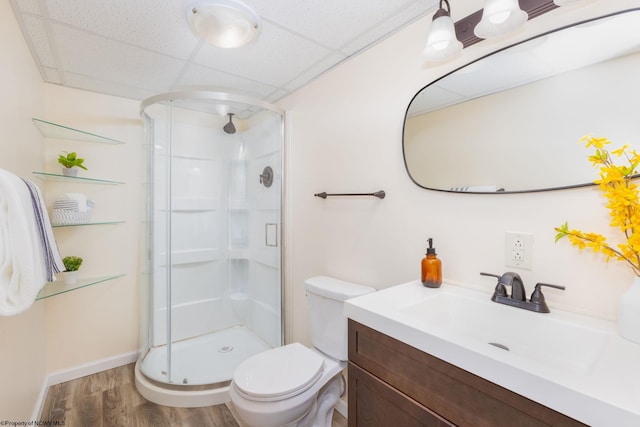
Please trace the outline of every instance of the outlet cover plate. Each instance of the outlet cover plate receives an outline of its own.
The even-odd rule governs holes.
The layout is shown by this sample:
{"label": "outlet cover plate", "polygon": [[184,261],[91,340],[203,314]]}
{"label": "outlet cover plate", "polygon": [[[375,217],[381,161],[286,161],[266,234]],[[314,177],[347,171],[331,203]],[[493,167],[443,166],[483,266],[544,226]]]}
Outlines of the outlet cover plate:
{"label": "outlet cover plate", "polygon": [[508,267],[512,267],[531,270],[532,269],[533,247],[533,234],[525,232],[506,232],[505,237],[505,265]]}

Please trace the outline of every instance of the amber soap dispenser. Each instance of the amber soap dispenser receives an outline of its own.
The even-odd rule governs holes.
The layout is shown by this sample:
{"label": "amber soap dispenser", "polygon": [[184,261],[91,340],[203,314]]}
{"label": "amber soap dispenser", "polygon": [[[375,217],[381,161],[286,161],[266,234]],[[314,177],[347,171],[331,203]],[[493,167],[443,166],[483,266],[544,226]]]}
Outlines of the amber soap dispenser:
{"label": "amber soap dispenser", "polygon": [[441,260],[437,258],[436,250],[433,246],[433,239],[429,237],[428,242],[429,246],[426,251],[426,255],[422,262],[422,269],[421,280],[424,286],[432,288],[438,288],[442,283],[442,277]]}

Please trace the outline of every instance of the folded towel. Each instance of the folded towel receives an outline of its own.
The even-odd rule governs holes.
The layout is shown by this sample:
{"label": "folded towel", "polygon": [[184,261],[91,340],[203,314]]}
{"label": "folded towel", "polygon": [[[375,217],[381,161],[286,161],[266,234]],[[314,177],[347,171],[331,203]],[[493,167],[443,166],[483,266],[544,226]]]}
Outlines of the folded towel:
{"label": "folded towel", "polygon": [[23,179],[31,195],[32,205],[38,229],[40,241],[43,247],[43,254],[47,276],[47,281],[55,281],[55,274],[65,270],[65,268],[56,243],[42,195],[38,187],[30,181]]}
{"label": "folded towel", "polygon": [[[6,316],[19,314],[29,308],[33,303],[38,293],[47,281],[47,269],[44,255],[45,251],[34,209],[31,193],[25,182],[15,175],[5,170],[0,169],[0,315]],[[51,244],[54,265],[60,266],[54,250],[55,244]],[[46,230],[47,220],[42,220],[45,228],[44,235],[51,232]],[[44,209],[42,215],[47,215]]]}
{"label": "folded towel", "polygon": [[89,211],[93,205],[93,202],[90,200],[88,200],[86,195],[82,193],[65,193],[62,195],[62,199],[65,200],[73,201],[77,202],[77,207],[78,211],[83,213]]}

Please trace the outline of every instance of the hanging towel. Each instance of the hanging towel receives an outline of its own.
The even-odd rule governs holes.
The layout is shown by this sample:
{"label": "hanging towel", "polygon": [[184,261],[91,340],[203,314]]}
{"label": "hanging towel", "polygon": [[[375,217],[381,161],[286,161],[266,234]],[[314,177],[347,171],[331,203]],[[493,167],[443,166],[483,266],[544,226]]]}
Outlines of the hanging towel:
{"label": "hanging towel", "polygon": [[[45,260],[45,247],[42,236],[52,236],[49,240],[50,244],[52,268],[60,270],[63,266],[49,226],[48,217],[45,210],[41,208],[42,218],[42,234],[35,213],[31,192],[23,180],[8,171],[0,169],[0,315],[7,316],[19,314],[29,308],[33,303],[38,293],[47,281],[47,264]],[[40,205],[43,208],[41,195],[36,191]]]}
{"label": "hanging towel", "polygon": [[55,281],[55,274],[65,270],[52,230],[50,222],[42,195],[38,187],[29,180],[22,179],[26,185],[30,193],[32,204],[40,241],[43,247],[43,254],[47,276],[47,281]]}

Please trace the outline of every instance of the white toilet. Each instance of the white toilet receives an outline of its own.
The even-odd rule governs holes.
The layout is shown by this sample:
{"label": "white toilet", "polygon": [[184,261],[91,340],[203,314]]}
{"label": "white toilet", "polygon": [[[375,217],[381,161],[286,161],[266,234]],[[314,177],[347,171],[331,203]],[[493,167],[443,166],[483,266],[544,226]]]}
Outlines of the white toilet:
{"label": "white toilet", "polygon": [[272,427],[281,426],[312,427],[330,427],[334,408],[344,390],[344,382],[341,374],[347,363],[347,320],[343,313],[343,303],[346,299],[373,292],[374,288],[355,284],[324,276],[317,276],[304,281],[309,304],[310,331],[313,348],[308,348],[299,343],[295,343],[262,352],[241,363],[235,371],[230,390],[230,397],[241,420],[249,426]]}

